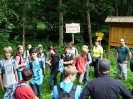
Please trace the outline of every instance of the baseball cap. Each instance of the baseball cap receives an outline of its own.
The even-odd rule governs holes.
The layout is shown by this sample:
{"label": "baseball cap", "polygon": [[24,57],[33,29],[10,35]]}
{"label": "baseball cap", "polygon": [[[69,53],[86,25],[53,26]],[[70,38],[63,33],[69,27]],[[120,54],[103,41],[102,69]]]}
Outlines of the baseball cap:
{"label": "baseball cap", "polygon": [[103,72],[110,70],[110,64],[109,60],[105,59],[103,59],[99,61],[99,69],[102,73]]}

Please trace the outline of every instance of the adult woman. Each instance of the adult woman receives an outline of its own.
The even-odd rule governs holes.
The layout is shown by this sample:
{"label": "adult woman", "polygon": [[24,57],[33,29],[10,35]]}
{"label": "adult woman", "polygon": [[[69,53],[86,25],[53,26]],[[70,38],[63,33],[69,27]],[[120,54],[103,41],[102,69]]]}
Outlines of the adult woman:
{"label": "adult woman", "polygon": [[[57,85],[57,77],[56,77],[58,73],[58,69],[57,71],[59,63],[59,57],[56,52],[55,47],[49,47],[48,50],[51,55],[51,61],[46,63],[50,65],[50,69],[51,69],[50,75],[48,79],[48,82],[50,86],[51,90],[51,96],[53,93],[53,89],[54,85]],[[53,85],[52,80],[54,80],[54,84]]]}
{"label": "adult woman", "polygon": [[100,40],[96,39],[95,39],[95,46],[93,48],[93,55],[92,60],[94,67],[95,77],[99,77],[100,75],[100,73],[98,69],[99,67],[99,59],[100,61],[103,57],[103,49],[101,45],[100,44]]}

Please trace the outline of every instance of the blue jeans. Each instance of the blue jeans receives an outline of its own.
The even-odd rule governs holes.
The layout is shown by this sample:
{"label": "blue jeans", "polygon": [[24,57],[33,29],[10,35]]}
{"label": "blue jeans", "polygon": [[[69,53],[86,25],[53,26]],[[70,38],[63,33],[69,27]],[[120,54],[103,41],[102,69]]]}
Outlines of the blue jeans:
{"label": "blue jeans", "polygon": [[22,69],[18,69],[17,71],[18,75],[18,81],[23,80],[22,75]]}
{"label": "blue jeans", "polygon": [[[54,85],[57,85],[57,76],[56,78],[57,74],[51,74],[49,78],[48,77],[48,82],[50,86],[50,89],[53,90]],[[53,85],[52,80],[54,80],[54,84]]]}
{"label": "blue jeans", "polygon": [[41,99],[41,93],[42,83],[41,85],[33,84],[30,83],[31,86],[36,96],[40,99]]}
{"label": "blue jeans", "polygon": [[87,83],[89,78],[89,72],[90,68],[89,64],[87,64],[86,71],[84,75],[83,83]]}

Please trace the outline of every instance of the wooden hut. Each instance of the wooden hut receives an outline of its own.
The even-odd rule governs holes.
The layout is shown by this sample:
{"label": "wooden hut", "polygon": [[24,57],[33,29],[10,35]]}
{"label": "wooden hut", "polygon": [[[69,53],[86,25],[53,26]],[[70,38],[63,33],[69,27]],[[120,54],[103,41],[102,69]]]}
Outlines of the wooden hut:
{"label": "wooden hut", "polygon": [[133,48],[133,17],[127,16],[128,17],[110,16],[112,17],[107,17],[105,21],[106,22],[110,23],[109,35],[108,48],[108,53],[107,57],[109,60],[110,54],[110,47],[113,46],[119,46],[120,44],[120,39],[122,38],[126,39],[125,40],[126,45],[130,48]]}

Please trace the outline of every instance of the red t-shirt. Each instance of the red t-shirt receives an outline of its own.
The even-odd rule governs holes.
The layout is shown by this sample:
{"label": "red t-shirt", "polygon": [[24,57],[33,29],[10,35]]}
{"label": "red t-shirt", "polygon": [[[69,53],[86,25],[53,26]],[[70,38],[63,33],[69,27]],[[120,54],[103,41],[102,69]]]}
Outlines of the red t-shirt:
{"label": "red t-shirt", "polygon": [[31,87],[29,86],[22,86],[18,87],[15,91],[15,96],[14,94],[15,98],[16,99],[32,99],[36,97],[36,96],[33,91]]}
{"label": "red t-shirt", "polygon": [[[79,74],[85,73],[86,70],[86,66],[87,66],[87,59],[86,56],[83,57],[80,55],[74,58],[74,60],[72,64],[72,66],[75,66],[76,68],[77,69]],[[77,63],[76,62],[77,62]],[[76,65],[77,64],[77,65]],[[76,65],[76,66],[75,65]]]}

